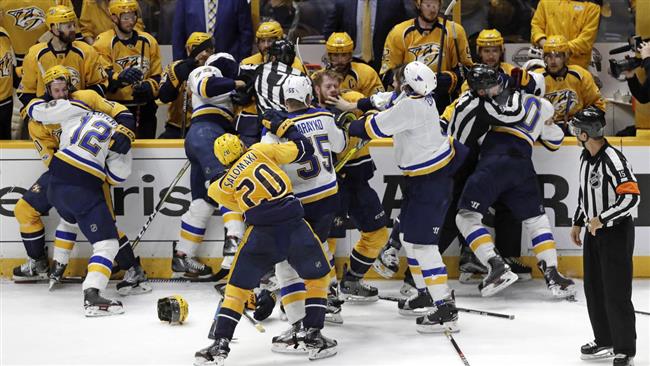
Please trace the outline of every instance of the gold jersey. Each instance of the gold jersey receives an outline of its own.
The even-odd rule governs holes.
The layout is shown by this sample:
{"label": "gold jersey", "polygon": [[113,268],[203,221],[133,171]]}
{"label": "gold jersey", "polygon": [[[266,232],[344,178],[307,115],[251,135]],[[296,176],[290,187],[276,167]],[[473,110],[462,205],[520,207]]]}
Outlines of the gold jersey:
{"label": "gold jersey", "polygon": [[[89,37],[94,39],[101,33],[114,28],[114,24],[107,6],[110,1],[84,0],[83,3],[79,20],[80,26],[80,30],[84,38]],[[144,31],[144,26],[141,15],[139,16],[134,29],[139,32]]]}
{"label": "gold jersey", "polygon": [[[388,35],[385,42],[380,73],[382,75],[397,66],[414,61],[420,61],[427,65],[434,71],[438,72],[438,58],[441,51],[442,19],[438,17],[438,22],[431,31],[422,29],[415,18],[395,25]],[[442,71],[449,71],[453,69],[460,63],[468,67],[473,66],[466,34],[462,26],[454,22],[448,21],[446,27],[446,33],[441,67]],[[456,88],[456,77],[454,73],[449,73],[453,80],[450,90]],[[452,28],[457,33],[458,51],[454,42]]]}
{"label": "gold jersey", "polygon": [[360,93],[367,97],[378,92],[384,92],[384,87],[376,71],[371,67],[363,63],[351,62],[350,68],[343,81],[340,85],[341,92],[352,90]]}
{"label": "gold jersey", "polygon": [[93,47],[84,42],[78,41],[73,41],[66,50],[59,52],[54,50],[50,43],[39,43],[31,47],[28,53],[25,57],[23,65],[23,76],[21,84],[19,88],[19,93],[35,94],[39,96],[44,94],[45,88],[43,81],[43,76],[48,69],[56,65],[63,65],[70,71],[72,84],[79,90],[84,89],[94,85],[102,85],[103,89],[107,87],[107,75],[104,69],[104,65],[101,61],[99,55]]}
{"label": "gold jersey", "polygon": [[45,15],[47,10],[51,7],[58,5],[63,5],[74,8],[70,0],[2,0],[0,3],[0,26],[4,27],[12,41],[13,47],[19,62],[22,62],[24,55],[26,55],[30,47],[38,43],[40,37],[49,30],[45,23]]}
{"label": "gold jersey", "polygon": [[[103,64],[107,65],[112,71],[113,79],[126,68],[133,67],[139,68],[143,72],[145,82],[150,82],[155,97],[159,88],[159,81],[162,70],[159,45],[154,37],[145,32],[133,32],[133,37],[126,41],[120,40],[113,29],[100,34],[93,45],[101,57]],[[133,87],[129,85],[116,91],[111,93],[107,93],[107,97],[112,100],[122,101],[126,102],[133,101]]]}
{"label": "gold jersey", "polygon": [[4,28],[0,27],[0,103],[12,97],[13,91],[13,74],[15,63],[14,51],[13,50],[11,40],[8,34]]}

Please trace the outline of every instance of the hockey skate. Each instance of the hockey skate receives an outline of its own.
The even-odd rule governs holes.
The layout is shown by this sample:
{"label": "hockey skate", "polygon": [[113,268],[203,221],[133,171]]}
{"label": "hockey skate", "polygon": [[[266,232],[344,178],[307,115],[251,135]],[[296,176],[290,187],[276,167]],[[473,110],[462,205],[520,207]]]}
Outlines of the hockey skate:
{"label": "hockey skate", "polygon": [[286,330],[279,335],[272,338],[272,346],[271,350],[278,353],[299,354],[305,354],[309,351],[306,346],[304,338],[305,336],[305,331],[302,326],[302,322],[298,321],[290,326],[290,328]]}
{"label": "hockey skate", "polygon": [[532,279],[532,269],[521,262],[518,258],[514,257],[504,257],[504,261],[510,268],[512,272],[518,276],[518,281],[527,281]]}
{"label": "hockey skate", "polygon": [[592,360],[599,359],[610,358],[614,357],[613,347],[609,346],[599,346],[593,341],[581,346],[581,360]]}
{"label": "hockey skate", "polygon": [[574,281],[560,274],[556,266],[547,266],[545,261],[539,261],[538,265],[544,276],[547,286],[555,298],[562,299],[575,296],[576,292]]}
{"label": "hockey skate", "polygon": [[230,351],[229,344],[230,340],[226,338],[220,338],[215,340],[213,344],[196,352],[195,355],[195,359],[193,364],[196,366],[211,365],[215,365],[220,366],[224,365],[226,359]]}
{"label": "hockey skate", "polygon": [[458,332],[459,330],[457,325],[458,315],[458,311],[456,308],[454,298],[447,298],[439,301],[435,302],[432,311],[427,314],[416,319],[416,330],[420,333],[439,333],[447,331],[452,332]]}
{"label": "hockey skate", "polygon": [[403,282],[403,283],[400,289],[400,294],[404,296],[412,296],[417,290],[415,283],[409,268],[407,268]]}
{"label": "hockey skate", "polygon": [[459,261],[459,282],[463,284],[475,284],[480,283],[488,272],[487,268],[481,263],[471,249],[466,245],[461,245],[461,251]]}
{"label": "hockey skate", "polygon": [[48,290],[53,291],[59,283],[60,284],[68,264],[62,264],[55,260],[53,260],[52,268],[49,274],[49,285]]}
{"label": "hockey skate", "polygon": [[172,278],[186,278],[191,280],[208,279],[212,276],[212,269],[208,266],[200,262],[195,258],[191,258],[184,254],[180,255],[175,250],[172,260]]}
{"label": "hockey skate", "polygon": [[373,263],[373,268],[376,273],[387,279],[391,279],[399,270],[399,260],[398,255],[399,249],[396,248],[393,240],[391,238],[377,258]]}
{"label": "hockey skate", "polygon": [[48,279],[48,264],[47,255],[41,258],[36,260],[30,258],[23,264],[14,268],[13,271],[13,281],[18,283],[23,282],[32,282],[44,280]]}
{"label": "hockey skate", "polygon": [[366,302],[374,302],[378,301],[378,289],[365,283],[362,279],[346,274],[340,282],[340,291],[339,298],[344,301],[355,302],[359,303]]}
{"label": "hockey skate", "polygon": [[623,354],[616,354],[613,361],[613,366],[634,366],[634,364],[633,357]]}
{"label": "hockey skate", "polygon": [[398,301],[398,310],[399,314],[407,316],[420,316],[427,313],[433,305],[433,301],[428,291],[429,290],[418,291],[418,292],[407,299],[402,299]]}
{"label": "hockey skate", "polygon": [[94,317],[114,315],[125,313],[121,301],[107,299],[101,296],[98,289],[94,288],[89,288],[84,291],[84,303],[85,315],[88,317]]}
{"label": "hockey skate", "polygon": [[304,341],[309,353],[309,360],[316,360],[331,357],[337,354],[337,341],[323,336],[319,328],[309,328],[305,330]]}
{"label": "hockey skate", "polygon": [[343,324],[342,311],[342,305],[345,301],[340,300],[336,283],[330,284],[327,300],[327,307],[324,322],[337,325]]}
{"label": "hockey skate", "polygon": [[227,231],[226,231],[223,249],[223,256],[234,256],[238,248],[238,245],[240,240],[236,236],[228,235],[227,236]]}
{"label": "hockey skate", "polygon": [[118,293],[123,296],[143,294],[152,291],[152,286],[147,277],[145,272],[139,263],[139,257],[138,259],[138,263],[128,269],[124,276],[123,280],[116,285]]}
{"label": "hockey skate", "polygon": [[478,287],[483,297],[487,297],[492,296],[510,286],[518,279],[517,275],[512,272],[509,267],[498,254],[497,256],[488,259],[488,264],[489,270],[488,274],[479,285]]}

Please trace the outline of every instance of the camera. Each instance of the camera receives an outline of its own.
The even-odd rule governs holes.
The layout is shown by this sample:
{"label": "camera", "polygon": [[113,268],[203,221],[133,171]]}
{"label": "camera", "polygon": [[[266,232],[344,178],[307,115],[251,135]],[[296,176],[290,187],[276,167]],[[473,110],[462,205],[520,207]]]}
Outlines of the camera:
{"label": "camera", "polygon": [[610,70],[612,75],[613,76],[618,79],[624,71],[630,71],[642,65],[642,59],[638,57],[631,57],[627,56],[621,60],[609,59]]}

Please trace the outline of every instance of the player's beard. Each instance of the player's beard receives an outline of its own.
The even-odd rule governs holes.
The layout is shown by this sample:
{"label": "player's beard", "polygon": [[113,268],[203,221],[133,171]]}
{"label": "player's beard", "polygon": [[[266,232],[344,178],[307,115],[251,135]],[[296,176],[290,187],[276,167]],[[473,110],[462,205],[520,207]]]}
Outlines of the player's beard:
{"label": "player's beard", "polygon": [[60,40],[62,42],[66,44],[71,44],[76,38],[76,33],[73,31],[69,32],[60,32],[58,37]]}

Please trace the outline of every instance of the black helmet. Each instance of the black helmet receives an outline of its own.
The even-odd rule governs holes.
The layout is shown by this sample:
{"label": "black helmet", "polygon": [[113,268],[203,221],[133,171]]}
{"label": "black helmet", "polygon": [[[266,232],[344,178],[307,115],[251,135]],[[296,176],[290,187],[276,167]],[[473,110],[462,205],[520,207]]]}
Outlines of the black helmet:
{"label": "black helmet", "polygon": [[593,138],[604,137],[604,127],[606,124],[605,117],[605,113],[601,110],[593,106],[589,106],[574,115],[569,123],[570,130],[573,135],[578,136],[581,132],[585,132],[589,137]]}
{"label": "black helmet", "polygon": [[488,89],[500,84],[498,72],[492,68],[484,64],[475,64],[470,70],[467,75],[467,81],[469,86],[473,91],[478,92],[477,90]]}
{"label": "black helmet", "polygon": [[269,49],[269,57],[274,57],[275,55],[275,60],[283,63],[289,66],[293,64],[296,54],[294,46],[289,40],[280,39],[273,42]]}

